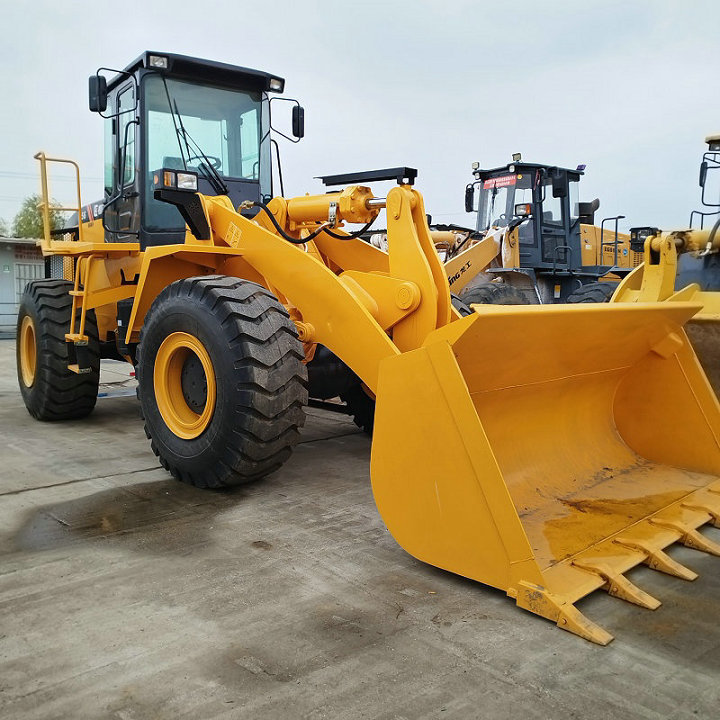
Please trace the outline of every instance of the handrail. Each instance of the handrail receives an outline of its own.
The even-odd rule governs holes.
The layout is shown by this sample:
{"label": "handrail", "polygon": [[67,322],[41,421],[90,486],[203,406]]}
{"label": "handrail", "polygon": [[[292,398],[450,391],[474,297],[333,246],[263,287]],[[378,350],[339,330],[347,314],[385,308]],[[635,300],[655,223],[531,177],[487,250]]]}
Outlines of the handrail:
{"label": "handrail", "polygon": [[61,211],[73,211],[78,213],[78,241],[83,242],[82,204],[81,199],[80,172],[79,166],[75,161],[67,159],[48,157],[42,150],[33,156],[40,162],[41,170],[41,185],[42,199],[39,205],[42,213],[43,221],[44,238],[41,242],[41,246],[44,251],[49,251],[51,240],[50,215],[50,200],[47,163],[71,164],[75,168],[76,178],[77,200],[77,207],[54,206],[54,209]]}
{"label": "handrail", "polygon": [[[617,266],[618,256],[618,247],[620,243],[618,239],[618,223],[620,219],[623,219],[627,216],[621,215],[604,218],[601,222],[600,231],[601,229],[600,248],[600,265],[602,265],[604,260],[603,255],[605,245],[614,246],[614,252],[613,267]],[[615,225],[615,237],[614,241],[605,242],[604,237],[604,225],[606,221],[610,221],[614,219]]]}
{"label": "handrail", "polygon": [[694,229],[694,217],[700,217],[700,230],[704,229],[705,218],[712,217],[716,217],[720,214],[720,210],[709,212],[703,212],[699,210],[693,210],[690,215],[689,228]]}

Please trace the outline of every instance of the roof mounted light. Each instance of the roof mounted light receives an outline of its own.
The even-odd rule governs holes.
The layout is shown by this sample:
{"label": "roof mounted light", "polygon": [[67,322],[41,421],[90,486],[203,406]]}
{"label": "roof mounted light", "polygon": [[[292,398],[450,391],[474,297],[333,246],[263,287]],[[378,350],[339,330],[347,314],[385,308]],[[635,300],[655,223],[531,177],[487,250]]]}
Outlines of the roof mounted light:
{"label": "roof mounted light", "polygon": [[705,140],[708,145],[709,151],[720,151],[720,134],[708,135]]}
{"label": "roof mounted light", "polygon": [[522,157],[521,153],[513,153],[512,155],[512,159],[514,163],[518,163],[522,161]]}
{"label": "roof mounted light", "polygon": [[168,58],[164,56],[154,55],[149,55],[148,61],[149,67],[157,69],[168,69]]}
{"label": "roof mounted light", "polygon": [[269,81],[269,90],[275,92],[283,92],[284,86],[284,80],[280,78],[271,78]]}
{"label": "roof mounted light", "polygon": [[576,171],[579,172],[584,172],[584,171],[586,168],[586,164],[580,164],[576,167]]}
{"label": "roof mounted light", "polygon": [[480,166],[480,163],[476,161],[472,163],[472,170],[475,171],[479,170]]}

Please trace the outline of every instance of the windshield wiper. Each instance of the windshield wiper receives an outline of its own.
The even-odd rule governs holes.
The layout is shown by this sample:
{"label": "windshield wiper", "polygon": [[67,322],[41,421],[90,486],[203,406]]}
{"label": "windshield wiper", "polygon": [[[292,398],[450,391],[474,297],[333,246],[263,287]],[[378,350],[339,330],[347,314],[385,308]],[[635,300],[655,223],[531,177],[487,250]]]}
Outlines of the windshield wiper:
{"label": "windshield wiper", "polygon": [[177,105],[177,101],[173,100],[174,108],[183,138],[185,142],[188,153],[188,161],[190,158],[191,152],[188,140],[192,143],[197,154],[203,158],[204,162],[199,163],[198,168],[210,183],[214,191],[218,194],[228,195],[229,190],[221,176],[198,144],[189,134],[185,128]]}
{"label": "windshield wiper", "polygon": [[[178,145],[184,169],[187,170],[187,162],[184,154],[181,140],[181,136],[175,112],[174,112],[170,95],[165,76],[161,75],[162,80],[171,116],[178,141]],[[189,158],[190,154],[190,149],[187,144],[187,140],[185,140],[186,148]]]}

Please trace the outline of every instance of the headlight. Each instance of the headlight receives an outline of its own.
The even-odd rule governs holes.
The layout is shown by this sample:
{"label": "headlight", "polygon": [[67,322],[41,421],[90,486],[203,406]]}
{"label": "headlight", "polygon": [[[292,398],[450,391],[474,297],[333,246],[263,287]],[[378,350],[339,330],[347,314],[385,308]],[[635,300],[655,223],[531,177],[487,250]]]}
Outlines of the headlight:
{"label": "headlight", "polygon": [[188,190],[197,191],[198,187],[198,177],[194,173],[182,172],[177,172],[177,189],[182,190]]}
{"label": "headlight", "polygon": [[161,190],[165,189],[197,192],[198,188],[198,177],[197,173],[186,171],[178,171],[164,168],[153,172],[153,186],[155,190]]}

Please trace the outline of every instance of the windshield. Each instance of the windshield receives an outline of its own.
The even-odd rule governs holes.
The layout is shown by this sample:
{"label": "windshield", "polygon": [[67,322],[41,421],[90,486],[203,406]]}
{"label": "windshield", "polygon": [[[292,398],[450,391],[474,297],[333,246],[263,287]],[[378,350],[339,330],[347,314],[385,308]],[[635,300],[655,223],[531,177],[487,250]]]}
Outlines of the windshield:
{"label": "windshield", "polygon": [[478,230],[483,231],[493,227],[505,227],[512,218],[512,210],[516,178],[514,174],[490,178],[483,180],[480,196],[478,212]]}
{"label": "windshield", "polygon": [[[210,164],[221,178],[235,180],[258,181],[261,174],[261,93],[218,88],[175,79],[164,79],[158,75],[147,76],[144,85],[146,141],[146,166],[149,172],[162,168],[199,170],[202,176],[208,177],[212,171],[200,166]],[[182,224],[173,206],[153,200],[151,183],[147,183],[145,226],[149,229],[169,229]]]}

